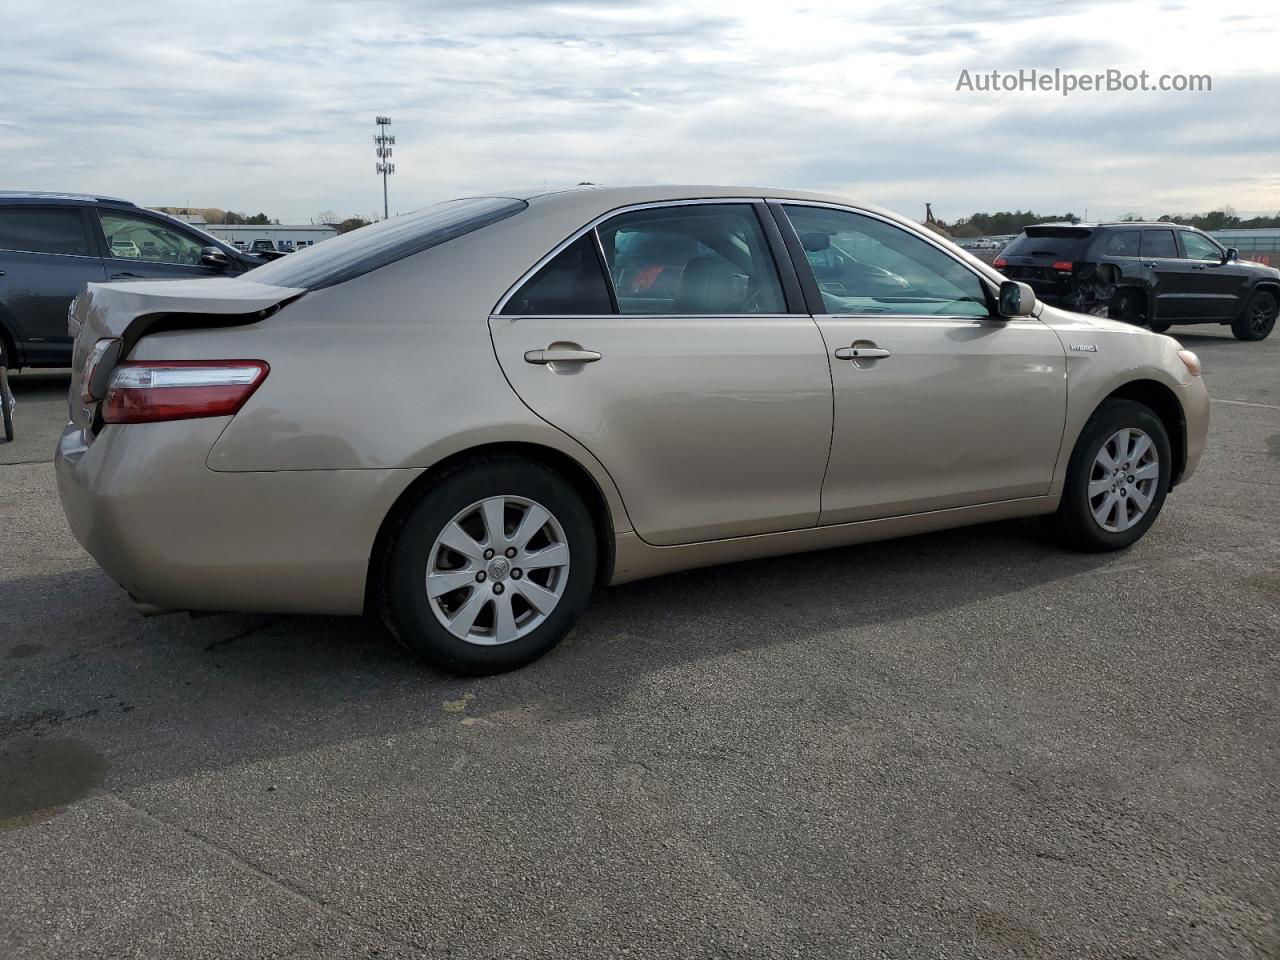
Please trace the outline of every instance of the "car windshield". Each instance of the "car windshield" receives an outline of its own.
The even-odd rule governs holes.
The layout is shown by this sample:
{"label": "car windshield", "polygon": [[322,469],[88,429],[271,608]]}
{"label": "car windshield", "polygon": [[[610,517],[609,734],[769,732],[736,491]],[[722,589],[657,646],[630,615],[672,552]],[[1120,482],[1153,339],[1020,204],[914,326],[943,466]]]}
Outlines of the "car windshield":
{"label": "car windshield", "polygon": [[347,233],[257,268],[253,274],[253,280],[265,284],[313,290],[339,284],[514,215],[528,207],[524,201],[499,197],[481,197],[442,202],[415,212],[382,221]]}

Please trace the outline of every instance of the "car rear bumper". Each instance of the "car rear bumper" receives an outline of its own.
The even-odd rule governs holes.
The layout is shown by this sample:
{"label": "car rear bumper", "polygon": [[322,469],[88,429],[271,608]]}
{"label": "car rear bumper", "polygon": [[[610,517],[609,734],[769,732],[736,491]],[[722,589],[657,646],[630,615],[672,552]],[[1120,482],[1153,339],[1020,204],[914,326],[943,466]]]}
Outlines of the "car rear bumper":
{"label": "car rear bumper", "polygon": [[91,445],[79,428],[69,423],[58,443],[55,465],[59,495],[73,535],[140,606],[184,610],[338,614],[357,614],[363,610],[369,559],[378,530],[399,495],[422,472],[415,469],[220,473],[207,468],[204,459],[230,418],[106,427]]}

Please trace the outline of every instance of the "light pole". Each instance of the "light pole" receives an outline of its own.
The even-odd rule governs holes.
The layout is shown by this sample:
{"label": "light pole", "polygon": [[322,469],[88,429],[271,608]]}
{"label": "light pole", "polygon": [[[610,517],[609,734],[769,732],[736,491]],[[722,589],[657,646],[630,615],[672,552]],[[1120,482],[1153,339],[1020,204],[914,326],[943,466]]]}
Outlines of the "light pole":
{"label": "light pole", "polygon": [[375,118],[379,131],[373,138],[375,143],[378,160],[376,164],[376,172],[382,176],[384,192],[384,219],[389,218],[389,211],[387,187],[387,177],[395,172],[395,165],[389,160],[392,156],[392,146],[395,142],[395,137],[386,133],[392,120],[389,116],[380,115]]}

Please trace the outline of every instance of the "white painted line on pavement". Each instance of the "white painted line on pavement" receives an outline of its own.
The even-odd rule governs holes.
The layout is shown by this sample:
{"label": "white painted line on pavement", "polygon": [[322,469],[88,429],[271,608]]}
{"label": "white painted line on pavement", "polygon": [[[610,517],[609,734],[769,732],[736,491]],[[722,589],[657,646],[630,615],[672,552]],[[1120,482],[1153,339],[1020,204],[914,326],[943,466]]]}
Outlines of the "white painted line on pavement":
{"label": "white painted line on pavement", "polygon": [[1211,403],[1221,403],[1266,409],[1276,410],[1280,410],[1280,406],[1231,399],[1211,398]]}

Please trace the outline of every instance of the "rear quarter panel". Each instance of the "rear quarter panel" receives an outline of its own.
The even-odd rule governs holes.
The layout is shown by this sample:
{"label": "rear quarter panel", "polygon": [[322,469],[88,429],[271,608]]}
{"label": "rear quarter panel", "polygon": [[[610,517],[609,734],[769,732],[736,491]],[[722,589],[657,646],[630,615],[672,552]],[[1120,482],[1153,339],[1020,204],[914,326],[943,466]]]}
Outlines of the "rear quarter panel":
{"label": "rear quarter panel", "polygon": [[570,456],[592,475],[609,505],[616,531],[631,529],[623,505],[607,472],[582,446],[532,413],[511,390],[495,358],[487,324],[489,309],[513,279],[501,272],[499,281],[478,271],[474,246],[457,241],[334,287],[311,292],[260,323],[239,327],[152,334],[137,342],[132,359],[263,359],[271,366],[269,376],[218,438],[207,456],[207,468],[217,472],[303,471],[426,468],[451,455],[492,442],[525,442],[549,447]]}

